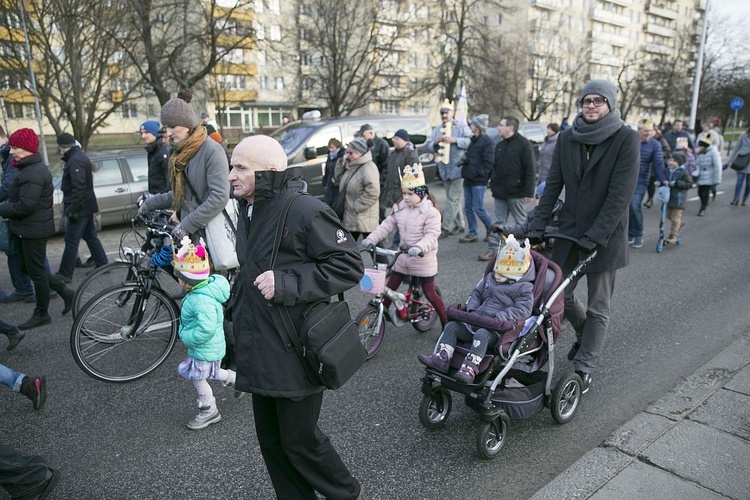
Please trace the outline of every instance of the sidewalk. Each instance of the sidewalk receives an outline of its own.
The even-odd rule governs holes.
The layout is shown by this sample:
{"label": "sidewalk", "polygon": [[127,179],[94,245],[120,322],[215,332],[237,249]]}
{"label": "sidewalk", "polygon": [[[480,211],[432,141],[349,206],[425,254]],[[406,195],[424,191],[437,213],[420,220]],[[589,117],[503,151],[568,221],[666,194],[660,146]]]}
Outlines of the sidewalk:
{"label": "sidewalk", "polygon": [[726,499],[743,500],[750,498],[750,333],[736,341],[672,391],[616,431],[597,448],[589,452],[531,497],[532,500],[573,499],[611,500],[619,499],[700,500]]}

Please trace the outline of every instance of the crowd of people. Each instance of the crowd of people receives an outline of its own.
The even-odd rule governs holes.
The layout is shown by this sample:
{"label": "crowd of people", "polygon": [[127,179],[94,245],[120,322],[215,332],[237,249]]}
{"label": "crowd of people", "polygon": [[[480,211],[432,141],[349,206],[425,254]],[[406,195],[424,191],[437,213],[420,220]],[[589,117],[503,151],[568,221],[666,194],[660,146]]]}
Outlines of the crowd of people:
{"label": "crowd of people", "polygon": [[[458,341],[471,342],[471,350],[455,378],[471,384],[493,335],[449,319],[436,286],[439,241],[455,236],[465,245],[483,238],[489,245],[478,260],[496,262],[467,300],[467,309],[500,319],[525,319],[531,311],[531,282],[535,278],[529,250],[552,225],[575,241],[556,241],[550,256],[567,274],[596,250],[596,255],[565,291],[565,315],[577,337],[568,355],[587,392],[606,339],[617,270],[629,265],[628,247],[642,248],[644,237],[642,206],[650,207],[649,189],[657,183],[670,191],[667,217],[672,223],[667,242],[678,241],[686,193],[696,183],[703,216],[722,175],[721,136],[711,122],[694,142],[677,120],[663,137],[649,119],[640,120],[637,133],[624,123],[617,107],[617,89],[610,81],[592,80],[583,87],[573,123],[550,124],[536,161],[529,140],[519,133],[519,119],[508,114],[500,120],[497,143],[488,134],[489,116],[477,113],[464,123],[455,120],[453,104],[446,100],[440,107],[442,125],[433,131],[428,147],[439,156],[437,167],[447,198],[440,208],[427,183],[408,131],[399,129],[393,136],[393,149],[367,124],[348,145],[331,138],[323,174],[324,200],[298,195],[306,189],[299,168],[287,168],[287,157],[278,141],[263,135],[246,137],[229,153],[206,112],[199,120],[191,103],[192,93],[185,89],[161,108],[160,121],[146,120],[139,129],[148,157],[148,190],[138,211],[172,210],[174,257],[171,266],[184,289],[179,335],[189,351],[175,371],[196,389],[198,413],[186,426],[197,431],[222,420],[209,380],[216,380],[240,393],[251,393],[257,440],[278,498],[364,498],[364,492],[318,425],[324,387],[311,380],[292,346],[281,314],[288,314],[299,330],[311,305],[356,286],[364,268],[358,247],[386,243],[404,250],[386,284],[395,291],[404,280],[417,280],[438,314],[444,332],[432,355],[419,355],[420,362],[446,372]],[[3,302],[35,302],[33,317],[17,326],[0,321],[10,351],[22,341],[26,331],[49,323],[50,288],[63,299],[62,315],[71,310],[73,291],[67,286],[77,265],[105,266],[108,258],[96,233],[92,162],[71,134],[61,133],[56,140],[65,165],[62,180],[65,248],[57,274],[51,274],[46,254],[47,241],[55,232],[52,204],[52,178],[38,151],[40,141],[32,129],[19,129],[7,138],[1,128],[3,176],[0,192],[0,217],[9,220],[8,266],[14,290],[9,296],[0,291]],[[61,475],[41,458],[4,446],[0,446],[0,484],[13,495],[42,498],[53,489]],[[213,258],[218,249],[206,236],[210,222],[225,215],[231,199],[238,200],[235,269],[217,270]],[[729,154],[728,164],[739,173],[732,205],[747,205],[750,188],[750,129],[746,130]],[[0,382],[29,398],[37,411],[47,399],[45,376],[27,376],[0,364]],[[77,256],[81,238],[87,243],[92,259],[84,263]],[[495,206],[492,217],[483,205],[488,186]],[[585,303],[575,291],[583,275],[588,289]],[[525,207],[536,197],[538,205],[528,214]],[[233,360],[227,362],[227,345],[233,346]],[[333,211],[338,202],[343,207],[340,217]]]}

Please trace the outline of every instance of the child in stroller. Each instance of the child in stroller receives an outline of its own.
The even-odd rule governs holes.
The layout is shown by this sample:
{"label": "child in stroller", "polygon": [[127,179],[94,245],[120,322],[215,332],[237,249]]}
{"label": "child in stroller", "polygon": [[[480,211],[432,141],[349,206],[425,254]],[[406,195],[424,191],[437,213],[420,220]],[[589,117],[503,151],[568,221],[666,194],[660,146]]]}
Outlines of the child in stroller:
{"label": "child in stroller", "polygon": [[[497,255],[493,271],[485,275],[472,292],[466,303],[465,311],[500,321],[524,320],[531,315],[533,300],[533,281],[535,277],[535,268],[531,264],[530,245],[527,239],[522,246],[511,233]],[[471,343],[471,348],[459,370],[454,377],[457,381],[468,384],[473,382],[479,370],[479,366],[486,353],[490,339],[494,339],[494,333],[486,328],[478,327],[459,321],[450,321],[446,326],[439,340],[436,352],[429,356],[418,355],[420,362],[443,373],[447,373],[458,340]]]}
{"label": "child in stroller", "polygon": [[[493,332],[486,353],[479,364],[472,383],[464,383],[458,374],[473,346],[458,343],[446,367],[443,360],[433,358],[426,362],[427,356],[420,359],[426,366],[421,389],[423,396],[419,414],[422,425],[430,430],[442,427],[450,414],[452,403],[452,391],[464,395],[467,406],[479,414],[482,421],[477,436],[477,448],[482,458],[494,458],[504,448],[510,419],[528,418],[538,413],[546,406],[550,408],[553,418],[560,424],[566,423],[572,419],[582,398],[582,383],[578,374],[572,373],[562,376],[552,391],[554,371],[554,346],[559,336],[563,310],[563,290],[595,256],[595,252],[581,262],[564,280],[560,268],[540,254],[532,250],[530,256],[535,275],[532,286],[533,303],[530,317],[508,321],[498,321],[460,306],[451,306],[448,310],[449,319]],[[493,272],[495,262],[489,262],[485,272],[486,276]],[[549,237],[569,239],[566,235],[555,234]],[[435,351],[440,351],[441,337]]]}

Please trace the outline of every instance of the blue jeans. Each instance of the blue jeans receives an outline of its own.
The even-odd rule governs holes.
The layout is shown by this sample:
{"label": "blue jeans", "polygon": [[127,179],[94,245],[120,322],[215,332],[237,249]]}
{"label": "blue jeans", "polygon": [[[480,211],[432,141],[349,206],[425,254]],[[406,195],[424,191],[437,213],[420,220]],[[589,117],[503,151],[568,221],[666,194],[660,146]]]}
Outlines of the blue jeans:
{"label": "blue jeans", "polygon": [[739,201],[742,190],[743,184],[745,184],[745,188],[744,195],[742,199],[742,203],[747,202],[748,198],[750,195],[750,173],[742,172],[737,172],[737,178],[734,195],[734,199]]}
{"label": "blue jeans", "polygon": [[12,498],[23,497],[33,492],[47,480],[47,475],[50,471],[43,457],[35,455],[26,455],[19,451],[9,446],[0,443],[0,486],[10,494]]}
{"label": "blue jeans", "polygon": [[629,208],[629,232],[628,234],[630,239],[637,238],[642,238],[644,230],[643,225],[642,203],[648,187],[644,184],[638,184],[637,186]]}
{"label": "blue jeans", "polygon": [[96,232],[93,215],[81,216],[77,221],[73,222],[68,219],[66,223],[65,238],[65,247],[58,273],[67,277],[72,277],[75,269],[75,264],[78,253],[78,249],[81,238],[86,242],[96,267],[100,267],[106,264],[108,261],[106,254]]}
{"label": "blue jeans", "polygon": [[33,289],[31,280],[29,276],[21,271],[21,263],[22,257],[20,253],[20,240],[15,238],[10,238],[9,247],[7,254],[8,267],[11,281],[16,293],[23,295],[29,295],[33,293]]}
{"label": "blue jeans", "polygon": [[23,373],[16,372],[10,368],[0,363],[0,384],[4,385],[12,389],[13,391],[18,392],[20,391],[21,383],[24,377]]}
{"label": "blue jeans", "polygon": [[487,188],[486,185],[470,186],[464,185],[464,208],[468,226],[468,236],[477,236],[477,226],[476,217],[479,217],[486,229],[486,233],[489,234],[491,225],[490,217],[484,207],[484,196]]}

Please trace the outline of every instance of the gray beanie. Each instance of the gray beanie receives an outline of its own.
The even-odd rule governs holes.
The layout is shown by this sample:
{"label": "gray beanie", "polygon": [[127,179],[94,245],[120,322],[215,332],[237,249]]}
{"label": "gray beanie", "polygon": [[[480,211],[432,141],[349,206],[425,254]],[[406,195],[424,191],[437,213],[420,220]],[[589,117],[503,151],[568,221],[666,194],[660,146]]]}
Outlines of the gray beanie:
{"label": "gray beanie", "polygon": [[367,153],[368,149],[367,141],[362,138],[357,138],[348,143],[348,147],[362,154]]}
{"label": "gray beanie", "polygon": [[579,101],[579,105],[583,106],[583,99],[586,95],[593,94],[599,95],[603,97],[607,100],[608,106],[611,111],[617,107],[617,94],[618,90],[616,86],[610,82],[605,80],[592,80],[586,84],[583,89]]}
{"label": "gray beanie", "polygon": [[199,120],[191,104],[192,96],[192,89],[181,89],[177,97],[169,100],[161,109],[160,121],[166,127],[182,126],[191,129],[195,128],[199,124]]}
{"label": "gray beanie", "polygon": [[482,133],[486,132],[488,126],[489,118],[487,114],[481,114],[475,116],[471,119],[471,123],[473,123]]}

